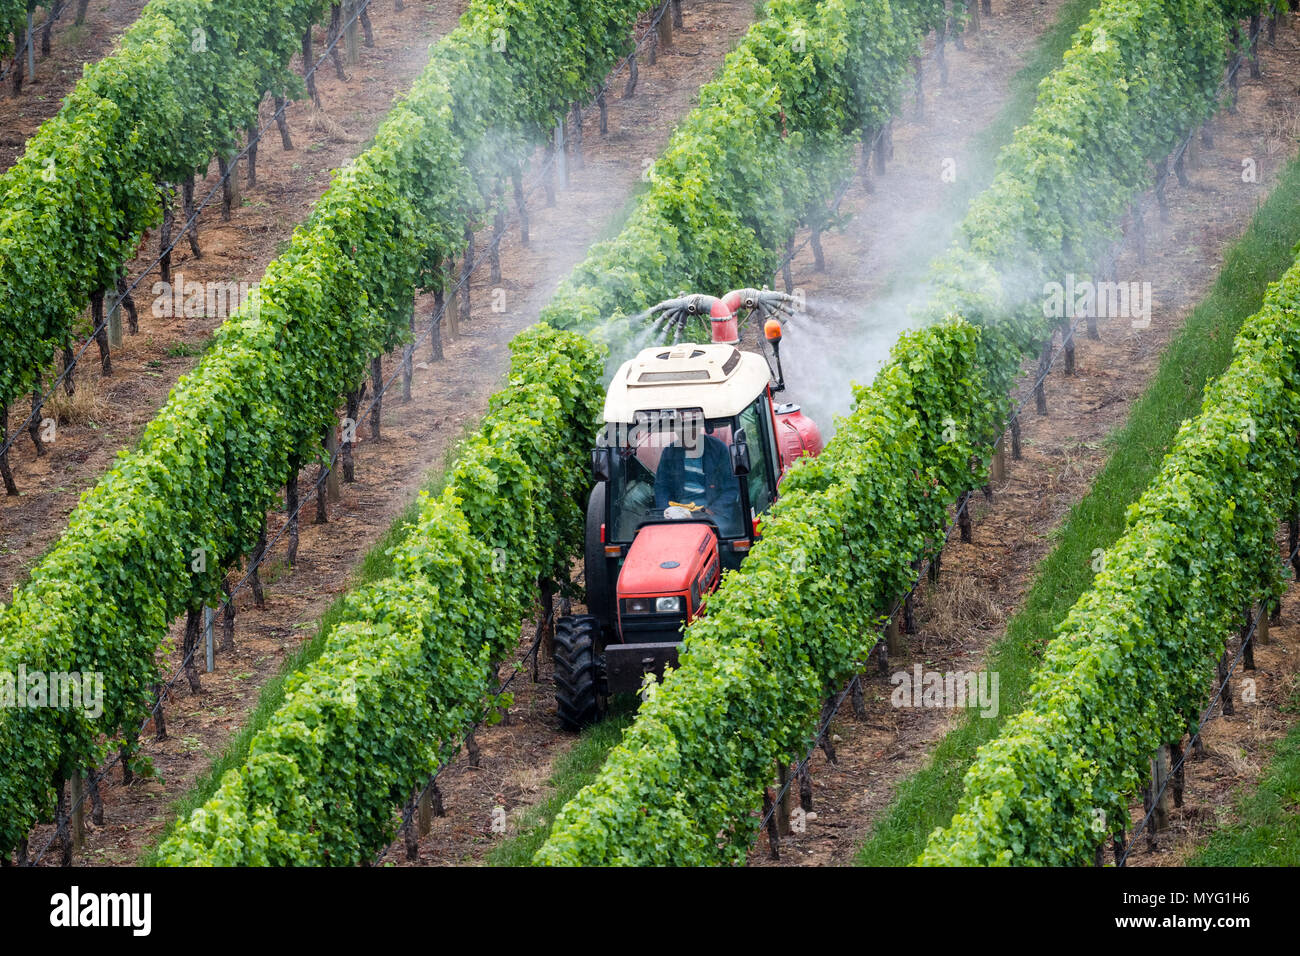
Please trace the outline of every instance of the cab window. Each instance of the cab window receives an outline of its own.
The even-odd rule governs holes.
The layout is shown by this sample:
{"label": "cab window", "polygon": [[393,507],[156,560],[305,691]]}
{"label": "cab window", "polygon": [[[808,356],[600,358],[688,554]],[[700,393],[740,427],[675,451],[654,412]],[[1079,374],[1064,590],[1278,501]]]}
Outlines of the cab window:
{"label": "cab window", "polygon": [[767,404],[766,397],[762,396],[741,413],[739,423],[744,432],[749,452],[751,469],[747,479],[750,504],[755,514],[762,514],[772,503],[774,496],[772,484],[770,444],[768,429]]}

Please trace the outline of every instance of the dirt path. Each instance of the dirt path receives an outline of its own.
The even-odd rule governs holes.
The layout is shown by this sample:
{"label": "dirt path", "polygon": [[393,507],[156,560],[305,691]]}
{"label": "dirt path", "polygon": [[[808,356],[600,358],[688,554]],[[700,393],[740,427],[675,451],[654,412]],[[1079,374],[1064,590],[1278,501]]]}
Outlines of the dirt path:
{"label": "dirt path", "polygon": [[[68,2],[52,29],[50,54],[47,58],[41,54],[41,27],[46,21],[46,10],[38,10],[36,17],[36,70],[34,75],[26,75],[21,94],[13,97],[11,79],[7,74],[0,84],[0,171],[7,170],[21,155],[26,142],[42,123],[58,112],[64,98],[81,78],[84,65],[101,60],[113,50],[119,37],[138,17],[147,0],[99,0],[88,8],[84,24],[75,24],[76,2]],[[4,64],[6,70],[13,64],[6,57]]]}
{"label": "dirt path", "polygon": [[[362,48],[359,65],[347,67],[348,82],[339,81],[329,61],[316,75],[324,111],[318,112],[307,102],[291,104],[287,116],[295,149],[285,152],[273,124],[259,150],[256,187],[245,188],[229,222],[222,221],[220,196],[202,212],[199,224],[201,259],[193,258],[188,242],[182,240],[173,254],[173,285],[180,291],[189,283],[255,283],[329,184],[331,171],[360,153],[395,97],[406,91],[428,62],[428,45],[455,25],[464,0],[420,0],[395,13],[392,4],[374,4],[375,48]],[[39,458],[25,435],[15,443],[9,454],[20,497],[0,496],[0,592],[7,595],[66,527],[66,520],[83,492],[100,478],[119,449],[132,446],[166,399],[177,378],[192,369],[211,334],[232,309],[200,295],[198,309],[173,309],[175,296],[160,286],[157,268],[141,282],[134,295],[140,317],[140,331],[112,353],[113,376],[103,379],[93,344],[74,368],[75,396],[56,391],[42,411],[59,423],[47,455]],[[157,258],[157,233],[145,239],[140,256],[130,266],[132,281]],[[204,199],[220,179],[215,162],[196,188],[196,202]],[[11,427],[16,431],[31,408],[21,400],[11,410]],[[262,105],[263,124],[273,117],[269,102]],[[88,317],[79,325],[81,339],[90,331]],[[325,49],[321,32],[316,56]]]}
{"label": "dirt path", "polygon": [[[309,634],[334,597],[348,586],[357,564],[414,495],[429,468],[442,462],[460,435],[480,418],[507,365],[509,338],[533,321],[556,287],[625,204],[641,172],[643,159],[659,154],[676,122],[693,106],[698,87],[712,76],[727,51],[753,20],[753,6],[746,1],[685,3],[683,28],[653,67],[642,58],[635,96],[621,100],[622,76],[609,100],[609,133],[601,138],[593,111],[584,128],[584,161],[579,169],[570,157],[570,186],[559,190],[555,208],[545,208],[540,190],[530,202],[531,243],[524,248],[513,226],[501,246],[502,283],[493,287],[484,266],[472,281],[472,318],[455,341],[445,341],[446,361],[431,365],[427,343],[417,355],[411,403],[400,402],[400,383],[384,399],[380,443],[372,442],[367,418],[358,431],[356,483],[342,485],[342,500],[330,503],[328,525],[313,525],[314,505],[304,509],[298,566],[288,568],[282,541],[263,567],[267,590],[266,606],[255,609],[246,593],[239,602],[235,653],[218,657],[216,673],[202,675],[203,691],[195,697],[179,686],[165,708],[168,740],[147,739],[142,750],[158,772],[124,787],[116,769],[104,786],[105,826],[93,828],[78,863],[129,864],[159,835],[169,819],[169,805],[189,789],[244,721],[261,687]],[[546,735],[550,756],[570,740],[552,729],[552,709],[545,709]],[[314,467],[301,475],[301,494],[308,496],[316,476]],[[432,297],[417,302],[417,314],[426,322],[432,313]],[[44,827],[32,836],[34,851],[45,844],[52,828]],[[283,512],[270,515],[271,536],[284,525]],[[533,761],[540,779],[546,775],[545,754]],[[173,646],[166,655],[169,673],[180,659]],[[504,312],[493,313],[492,301],[503,302],[497,289],[504,290]],[[171,642],[178,647],[183,622],[176,622]],[[526,709],[526,693],[516,694],[516,710]],[[385,375],[393,372],[395,357],[385,358]],[[57,849],[45,861],[55,863]]]}
{"label": "dirt path", "polygon": [[[994,500],[973,499],[973,543],[963,544],[955,537],[944,553],[940,585],[921,588],[909,655],[890,661],[890,671],[910,670],[915,663],[934,671],[978,670],[1032,583],[1036,567],[1054,545],[1052,535],[1072,506],[1085,495],[1105,461],[1105,438],[1124,423],[1132,405],[1151,381],[1165,346],[1215,280],[1227,245],[1240,235],[1285,163],[1295,154],[1298,114],[1291,97],[1300,56],[1293,22],[1279,29],[1276,47],[1261,43],[1266,77],[1251,81],[1243,69],[1239,112],[1214,119],[1214,148],[1200,150],[1188,189],[1169,183],[1170,222],[1161,224],[1148,200],[1148,261],[1141,265],[1127,245],[1118,265],[1121,278],[1152,283],[1155,302],[1151,327],[1137,331],[1121,318],[1100,322],[1100,342],[1078,338],[1077,375],[1066,378],[1058,365],[1047,383],[1048,415],[1039,417],[1030,410],[1023,420],[1024,461],[1011,463],[1008,479],[995,487]],[[780,865],[848,865],[904,778],[927,764],[932,748],[953,725],[948,712],[936,709],[891,707],[888,677],[872,674],[866,683],[866,716],[855,719],[847,703],[830,727],[838,761],[832,766],[820,750],[813,756],[814,814],[804,832],[783,837]],[[1258,706],[1238,709],[1238,717],[1213,722],[1206,734],[1207,758],[1189,763],[1186,808],[1175,812],[1171,837],[1162,836],[1154,862],[1178,862],[1221,814],[1230,787],[1258,774],[1261,750],[1283,733],[1292,720],[1277,709],[1288,697],[1300,636],[1295,616],[1300,600],[1293,592],[1283,606],[1283,627],[1272,629],[1274,644],[1257,654]],[[827,242],[828,274],[808,282],[810,289],[840,290],[859,279],[853,260],[832,253]],[[773,865],[763,837],[749,858],[754,865]],[[1243,157],[1255,160],[1259,182],[1242,183]],[[1133,865],[1145,862],[1144,851],[1129,860]]]}

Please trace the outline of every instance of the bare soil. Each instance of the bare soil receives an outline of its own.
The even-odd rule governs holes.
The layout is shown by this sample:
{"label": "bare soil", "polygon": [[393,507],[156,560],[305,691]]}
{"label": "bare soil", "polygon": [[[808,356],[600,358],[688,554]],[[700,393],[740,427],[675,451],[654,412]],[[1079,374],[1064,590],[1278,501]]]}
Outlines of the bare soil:
{"label": "bare soil", "polygon": [[[77,864],[130,864],[156,840],[171,817],[170,806],[191,787],[244,722],[263,684],[278,671],[283,659],[315,631],[320,616],[351,581],[359,562],[465,431],[480,419],[507,366],[509,338],[536,320],[559,280],[577,264],[608,222],[622,211],[647,159],[659,154],[675,124],[694,104],[696,92],[753,20],[752,3],[704,1],[684,5],[684,26],[651,66],[642,50],[637,88],[632,98],[621,98],[626,72],[611,85],[608,136],[600,137],[595,110],[585,116],[583,162],[569,154],[569,186],[558,189],[556,206],[547,209],[540,189],[530,198],[531,242],[524,247],[513,224],[501,246],[502,283],[492,285],[485,265],[473,277],[471,317],[454,340],[444,334],[445,362],[433,364],[427,343],[417,352],[411,402],[400,402],[400,380],[384,397],[379,442],[373,439],[366,415],[358,431],[356,483],[342,485],[342,500],[330,502],[328,524],[313,525],[314,503],[303,508],[298,567],[289,568],[282,540],[263,567],[267,590],[265,607],[256,609],[246,591],[237,599],[236,651],[218,657],[215,674],[202,674],[202,692],[191,696],[183,678],[174,688],[164,709],[168,738],[160,743],[147,733],[143,749],[157,773],[124,786],[116,769],[102,786],[106,824],[91,828]],[[121,352],[122,401],[104,402],[104,415],[117,415],[117,442],[98,442],[65,482],[76,489],[62,510],[48,507],[45,518],[33,514],[14,541],[33,555],[59,532],[77,493],[98,476],[111,451],[131,440],[164,397],[176,373],[168,362],[165,382],[144,395],[140,390],[150,360],[161,360],[162,342],[195,341],[217,322],[154,320],[142,309],[142,330]],[[548,774],[548,761],[572,740],[558,732],[552,709],[542,699],[530,710],[530,687],[525,679],[513,686],[516,695],[510,727],[533,732],[545,749],[521,735],[510,745],[517,768],[527,759],[540,781]],[[265,262],[238,259],[249,250],[249,233],[228,232],[223,252],[254,276]],[[37,497],[51,478],[28,458],[20,485]],[[187,272],[214,259],[221,227],[216,219],[204,229],[204,259],[181,267]],[[392,96],[387,92],[367,102],[352,101],[348,115],[372,120]],[[168,674],[177,668],[184,621],[177,621],[163,656]],[[315,468],[303,471],[298,488],[304,500],[314,493]],[[466,815],[465,803],[450,781],[444,789],[449,806]],[[425,324],[433,312],[432,296],[417,300],[416,313]],[[46,825],[32,835],[33,853],[45,845],[53,828]],[[505,751],[485,738],[484,765]],[[322,82],[327,109],[344,97]],[[253,197],[271,189],[275,175],[269,168]],[[284,513],[270,515],[270,536],[284,527]],[[401,355],[389,355],[383,364],[386,377],[398,367]],[[375,17],[376,36],[396,33]],[[293,213],[273,207],[273,215],[293,222]],[[494,792],[511,787],[495,780],[487,785]],[[329,158],[321,158],[312,170],[328,170]],[[478,249],[484,249],[491,232],[479,234]],[[11,535],[9,511],[4,511],[5,535]],[[265,240],[266,260],[277,241]],[[43,862],[57,862],[57,846]],[[416,37],[414,22],[401,35]],[[10,565],[12,577],[27,561]],[[363,51],[361,70],[373,51]],[[65,439],[90,441],[81,433]]]}

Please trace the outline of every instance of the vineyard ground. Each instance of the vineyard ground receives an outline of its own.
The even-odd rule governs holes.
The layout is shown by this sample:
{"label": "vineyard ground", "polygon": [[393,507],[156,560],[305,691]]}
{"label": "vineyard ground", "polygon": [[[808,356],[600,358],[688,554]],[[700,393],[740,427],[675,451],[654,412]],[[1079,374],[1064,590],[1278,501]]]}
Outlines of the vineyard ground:
{"label": "vineyard ground", "polygon": [[[823,235],[828,273],[814,274],[811,251],[803,252],[794,262],[795,284],[807,292],[812,322],[827,328],[819,342],[851,342],[853,307],[883,292],[882,278],[916,258],[917,244],[905,249],[895,240],[910,221],[940,222],[948,202],[940,176],[943,158],[954,157],[960,170],[966,168],[971,141],[996,115],[1006,99],[1008,83],[1060,6],[1060,1],[1019,0],[997,5],[980,34],[967,38],[965,52],[946,46],[951,82],[940,90],[934,68],[933,37],[925,65],[925,114],[918,122],[910,99],[893,133],[895,154],[884,177],[874,177],[875,193],[867,197],[859,180],[845,196],[845,207],[857,213],[844,231]],[[434,819],[431,833],[419,843],[419,864],[455,864],[484,860],[491,850],[492,862],[527,862],[519,847],[534,845],[558,808],[552,792],[574,782],[572,772],[556,759],[570,750],[572,738],[556,730],[548,661],[542,661],[540,683],[516,680],[510,724],[488,728],[476,735],[481,757],[476,768],[462,755],[438,776],[447,816]],[[815,362],[795,364],[800,348],[797,327],[787,338],[789,398],[802,402],[821,372]],[[507,811],[506,840],[492,829],[493,809],[499,805]],[[401,842],[391,846],[385,860],[407,866]],[[618,742],[601,732],[601,741]]]}
{"label": "vineyard ground", "polygon": [[[1024,461],[1011,463],[1007,481],[995,486],[992,503],[973,498],[973,543],[963,545],[955,536],[943,556],[939,587],[922,587],[908,656],[890,661],[891,674],[920,664],[927,671],[968,671],[981,669],[988,649],[1002,636],[1004,622],[1020,608],[1040,563],[1053,546],[1063,518],[1088,491],[1109,455],[1108,437],[1127,420],[1130,409],[1151,381],[1165,347],[1218,274],[1226,247],[1239,237],[1296,148],[1297,112],[1292,102],[1298,57],[1293,23],[1279,30],[1277,46],[1262,44],[1265,78],[1251,81],[1243,69],[1239,112],[1218,114],[1213,123],[1214,148],[1201,150],[1187,190],[1169,182],[1170,221],[1162,224],[1148,199],[1147,263],[1139,266],[1132,243],[1126,243],[1118,266],[1120,278],[1151,282],[1156,303],[1150,328],[1136,332],[1124,318],[1100,321],[1100,342],[1078,337],[1077,375],[1066,378],[1058,365],[1047,382],[1048,415],[1036,416],[1031,395],[1023,421]],[[889,679],[874,675],[867,681],[865,719],[854,719],[847,703],[830,729],[838,760],[833,766],[819,750],[812,760],[815,814],[804,833],[783,837],[781,864],[849,864],[903,781],[929,763],[933,747],[960,722],[955,713],[938,709],[891,707]],[[1255,718],[1213,722],[1205,738],[1210,759],[1188,765],[1187,804],[1154,859],[1176,864],[1186,853],[1173,849],[1195,839],[1231,787],[1257,774],[1260,749],[1283,733],[1290,720],[1280,713],[1300,643],[1300,628],[1295,626],[1296,598],[1290,595],[1283,607],[1284,627],[1273,629],[1275,644],[1259,653],[1260,706]],[[1248,184],[1241,179],[1243,158],[1255,159],[1260,181]],[[750,856],[754,864],[769,864],[766,840]],[[910,863],[911,844],[888,862]],[[1128,862],[1143,863],[1144,850]]]}
{"label": "vineyard ground", "polygon": [[[594,110],[586,117],[582,168],[570,161],[570,187],[558,191],[556,208],[545,208],[541,190],[529,199],[532,243],[524,248],[513,225],[500,249],[506,312],[492,313],[493,288],[484,265],[472,280],[472,318],[455,341],[444,338],[446,363],[431,365],[427,342],[417,355],[411,404],[400,403],[400,381],[384,398],[380,443],[372,442],[368,419],[358,429],[356,484],[342,484],[342,500],[330,503],[329,524],[312,525],[315,467],[303,469],[299,493],[310,503],[303,510],[298,567],[289,569],[282,541],[262,567],[268,597],[264,608],[254,608],[246,594],[237,602],[236,652],[218,657],[216,674],[203,674],[203,691],[195,697],[178,686],[164,709],[169,739],[158,744],[148,732],[142,749],[158,773],[125,786],[115,770],[104,788],[105,826],[91,831],[80,864],[130,864],[156,841],[172,818],[172,805],[189,791],[239,731],[258,702],[259,690],[314,631],[329,605],[352,584],[367,553],[426,481],[429,468],[446,460],[460,436],[480,419],[507,366],[509,338],[532,322],[557,285],[624,209],[641,173],[643,160],[659,154],[677,120],[693,106],[699,86],[713,75],[725,54],[753,20],[754,9],[748,2],[684,3],[684,28],[674,32],[674,44],[650,67],[642,54],[635,96],[620,99],[625,73],[616,80],[609,101],[609,136],[600,138]],[[174,625],[165,656],[168,675],[176,668],[183,623]],[[432,296],[417,301],[417,316],[426,323],[432,312]],[[275,512],[268,521],[272,538],[283,527],[285,515]],[[52,827],[37,831],[32,846],[41,847]],[[388,94],[371,102],[372,113],[388,105]],[[204,233],[204,261],[217,230]],[[395,356],[385,358],[385,375],[395,370]],[[322,83],[321,91],[329,110],[330,88]],[[137,422],[142,425],[153,412],[141,411]],[[232,235],[228,241],[236,251],[241,239]],[[377,41],[382,37],[380,19],[375,19]],[[420,47],[420,66],[428,60]]]}
{"label": "vineyard ground", "polygon": [[[119,37],[137,18],[148,0],[99,0],[88,7],[85,22],[78,27],[75,23],[75,4],[69,4],[53,27],[50,56],[42,57],[40,53],[40,30],[36,38],[36,73],[25,78],[22,92],[15,98],[8,76],[0,86],[0,171],[7,170],[21,155],[26,142],[42,123],[58,112],[63,100],[81,77],[84,64],[96,62],[112,52]],[[44,23],[44,14],[38,10],[36,21],[38,27]]]}

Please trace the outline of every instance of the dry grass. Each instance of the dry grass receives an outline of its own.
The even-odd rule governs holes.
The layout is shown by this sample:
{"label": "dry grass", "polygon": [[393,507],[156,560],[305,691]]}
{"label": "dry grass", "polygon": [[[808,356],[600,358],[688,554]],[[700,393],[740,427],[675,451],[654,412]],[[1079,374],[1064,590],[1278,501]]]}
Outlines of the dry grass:
{"label": "dry grass", "polygon": [[958,644],[963,644],[966,636],[977,630],[1001,629],[1006,617],[987,589],[972,574],[943,573],[938,590],[922,587],[922,599],[917,608],[918,623],[925,633],[942,635]]}
{"label": "dry grass", "polygon": [[312,105],[307,110],[305,122],[306,127],[310,132],[319,134],[334,142],[343,143],[359,143],[361,139],[347,132],[345,128],[322,110]]}
{"label": "dry grass", "polygon": [[60,426],[71,425],[85,425],[99,421],[103,421],[108,412],[108,406],[100,391],[100,380],[97,374],[75,376],[75,391],[70,397],[61,385],[46,400],[43,407],[43,415],[54,418]]}

